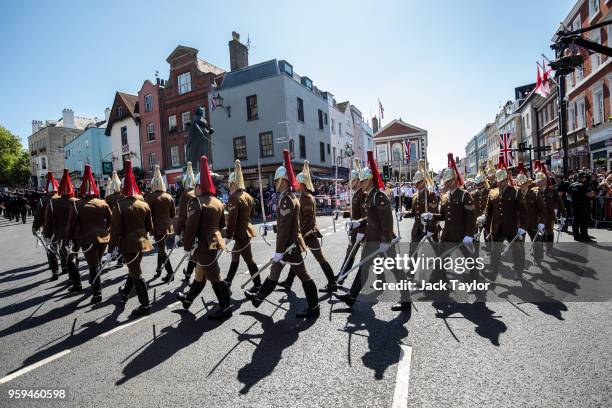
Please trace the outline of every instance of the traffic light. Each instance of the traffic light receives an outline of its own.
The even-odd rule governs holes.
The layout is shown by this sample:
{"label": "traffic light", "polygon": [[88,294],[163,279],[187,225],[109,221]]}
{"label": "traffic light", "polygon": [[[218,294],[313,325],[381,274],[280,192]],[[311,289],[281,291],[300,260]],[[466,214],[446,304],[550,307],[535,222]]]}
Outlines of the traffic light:
{"label": "traffic light", "polygon": [[383,174],[382,176],[384,181],[386,182],[390,180],[390,166],[388,165],[383,165]]}

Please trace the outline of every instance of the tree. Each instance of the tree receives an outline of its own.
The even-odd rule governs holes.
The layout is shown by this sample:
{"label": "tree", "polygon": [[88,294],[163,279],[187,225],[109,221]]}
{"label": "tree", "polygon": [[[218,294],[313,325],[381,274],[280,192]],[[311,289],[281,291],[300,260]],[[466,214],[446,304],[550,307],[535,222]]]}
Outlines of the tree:
{"label": "tree", "polygon": [[0,125],[0,184],[14,186],[27,184],[30,176],[30,172],[29,153],[23,147],[20,140],[17,136],[12,134],[9,130]]}

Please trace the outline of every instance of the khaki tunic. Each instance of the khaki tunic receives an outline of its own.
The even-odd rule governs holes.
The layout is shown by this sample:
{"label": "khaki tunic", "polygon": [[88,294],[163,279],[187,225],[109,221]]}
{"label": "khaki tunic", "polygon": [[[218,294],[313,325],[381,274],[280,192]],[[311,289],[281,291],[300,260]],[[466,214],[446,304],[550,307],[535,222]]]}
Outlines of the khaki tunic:
{"label": "khaki tunic", "polygon": [[567,212],[564,203],[555,187],[547,186],[541,189],[540,189],[544,203],[544,211],[545,209],[544,218],[545,230],[546,234],[554,234],[554,225],[556,221],[556,216],[554,211],[556,208],[563,218],[567,217]]}
{"label": "khaki tunic", "polygon": [[195,192],[194,188],[189,190],[183,190],[179,199],[179,207],[178,216],[175,225],[175,232],[180,235],[183,233],[187,217],[187,209],[189,201],[195,197]]}
{"label": "khaki tunic", "polygon": [[486,187],[482,187],[484,188],[477,189],[471,192],[473,201],[474,201],[475,213],[476,217],[483,215],[486,208],[486,206],[490,189]]}
{"label": "khaki tunic", "polygon": [[300,231],[303,238],[310,237],[318,238],[322,237],[316,222],[316,202],[313,195],[310,191],[306,190],[300,194],[299,203],[299,213]]}
{"label": "khaki tunic", "polygon": [[125,196],[121,193],[116,192],[104,198],[104,199],[109,205],[112,211],[115,207],[117,203],[125,198]]}
{"label": "khaki tunic", "polygon": [[466,191],[458,187],[453,193],[447,192],[442,195],[440,206],[440,213],[433,215],[432,221],[445,221],[440,238],[442,242],[461,242],[465,236],[475,236],[477,232],[475,210],[474,202],[471,195]]}
{"label": "khaki tunic", "polygon": [[77,198],[73,198],[55,196],[49,200],[49,201],[45,211],[45,221],[43,233],[46,238],[53,238],[53,242],[62,241],[67,241],[66,228],[73,203],[77,201]]}
{"label": "khaki tunic", "polygon": [[485,212],[486,221],[486,225],[490,225],[490,232],[493,237],[500,235],[507,237],[512,237],[516,234],[519,227],[524,228],[524,222],[523,218],[525,213],[524,206],[520,193],[515,187],[507,186],[505,190],[500,193],[499,188],[494,188],[490,191]]}
{"label": "khaki tunic", "polygon": [[278,203],[276,215],[277,221],[277,230],[276,253],[283,253],[291,244],[296,243],[299,250],[303,252],[306,248],[301,232],[300,225],[300,204],[293,192],[288,190],[282,193]]}
{"label": "khaki tunic", "polygon": [[207,194],[202,194],[189,201],[185,228],[183,238],[185,251],[190,251],[193,247],[197,237],[198,242],[198,246],[195,253],[198,257],[206,257],[209,250],[225,249],[225,242],[222,236],[221,231],[225,226],[224,210],[222,202],[214,196]]}
{"label": "khaki tunic", "polygon": [[[407,217],[414,217],[415,219],[411,233],[411,241],[420,241],[424,234],[423,228],[423,224],[421,221],[421,214],[427,212],[438,213],[438,208],[437,199],[434,192],[427,192],[427,189],[423,189],[414,194],[412,198],[411,208],[407,212]],[[437,222],[431,220],[427,222],[427,231],[436,234],[439,232],[439,226]],[[427,203],[428,209],[426,209],[426,192],[427,194]]]}
{"label": "khaki tunic", "polygon": [[84,198],[75,202],[70,210],[69,220],[67,230],[67,238],[77,241],[81,247],[85,249],[93,243],[100,243],[105,244],[110,241],[110,229],[112,222],[112,215],[110,207],[104,200],[97,198]]}
{"label": "khaki tunic", "polygon": [[237,241],[251,238],[255,236],[255,230],[250,221],[255,212],[255,203],[253,198],[248,193],[243,190],[238,190],[230,196],[227,205],[228,214],[227,221],[226,237]]}
{"label": "khaki tunic", "polygon": [[364,205],[367,219],[365,237],[365,242],[386,243],[390,243],[395,237],[393,230],[393,215],[389,198],[385,193],[377,189],[372,189],[367,195]]}
{"label": "khaki tunic", "polygon": [[154,235],[158,240],[165,235],[170,235],[174,233],[174,231],[171,220],[175,217],[176,213],[175,205],[171,195],[165,192],[160,191],[156,191],[147,195],[146,201],[151,210],[154,227]]}
{"label": "khaki tunic", "polygon": [[147,252],[153,248],[147,234],[149,233],[153,234],[154,230],[151,211],[147,203],[143,200],[141,196],[136,195],[125,198],[117,203],[115,208],[112,212],[112,222],[110,248],[119,247],[120,252],[125,256],[125,254],[133,254]]}
{"label": "khaki tunic", "polygon": [[543,198],[537,187],[531,188],[524,192],[520,189],[520,195],[523,202],[522,210],[525,212],[522,215],[524,228],[528,231],[532,231],[537,229],[537,225],[544,222],[545,211]]}
{"label": "khaki tunic", "polygon": [[53,195],[52,197],[46,196],[42,197],[39,201],[34,214],[34,218],[32,227],[34,230],[38,230],[44,226],[45,220],[45,215],[47,206],[50,199],[58,195]]}

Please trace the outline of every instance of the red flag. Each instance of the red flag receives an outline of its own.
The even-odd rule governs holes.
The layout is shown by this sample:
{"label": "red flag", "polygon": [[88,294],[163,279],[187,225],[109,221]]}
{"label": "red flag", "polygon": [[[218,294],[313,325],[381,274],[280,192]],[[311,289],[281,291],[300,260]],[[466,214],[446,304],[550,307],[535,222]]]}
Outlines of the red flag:
{"label": "red flag", "polygon": [[535,93],[539,94],[543,96],[542,83],[542,78],[541,78],[539,65],[538,64],[537,68],[536,85],[534,89]]}

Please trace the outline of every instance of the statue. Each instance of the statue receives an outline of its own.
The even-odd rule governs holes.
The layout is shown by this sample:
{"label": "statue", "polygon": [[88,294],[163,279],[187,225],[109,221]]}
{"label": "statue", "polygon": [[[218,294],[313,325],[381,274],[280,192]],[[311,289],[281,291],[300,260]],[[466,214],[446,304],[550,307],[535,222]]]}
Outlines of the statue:
{"label": "statue", "polygon": [[189,134],[186,149],[186,162],[190,161],[194,164],[194,169],[198,170],[200,160],[199,159],[202,155],[211,158],[212,142],[212,134],[214,133],[214,129],[208,125],[207,121],[204,118],[204,111],[202,107],[198,107],[195,112],[195,116],[189,128]]}

